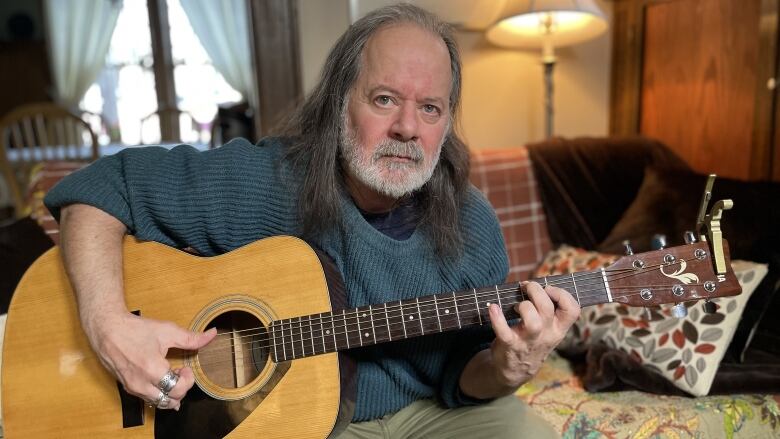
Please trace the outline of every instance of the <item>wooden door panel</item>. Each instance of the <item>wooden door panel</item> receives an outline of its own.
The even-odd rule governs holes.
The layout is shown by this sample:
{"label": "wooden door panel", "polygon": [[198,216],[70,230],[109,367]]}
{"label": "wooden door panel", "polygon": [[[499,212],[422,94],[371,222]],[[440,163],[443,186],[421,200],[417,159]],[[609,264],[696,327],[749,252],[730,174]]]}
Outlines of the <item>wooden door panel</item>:
{"label": "wooden door panel", "polygon": [[759,47],[760,1],[710,0],[674,0],[648,4],[645,10],[644,35],[644,56],[640,108],[640,133],[660,140],[671,147],[699,172],[714,172],[725,177],[745,179],[750,178]]}

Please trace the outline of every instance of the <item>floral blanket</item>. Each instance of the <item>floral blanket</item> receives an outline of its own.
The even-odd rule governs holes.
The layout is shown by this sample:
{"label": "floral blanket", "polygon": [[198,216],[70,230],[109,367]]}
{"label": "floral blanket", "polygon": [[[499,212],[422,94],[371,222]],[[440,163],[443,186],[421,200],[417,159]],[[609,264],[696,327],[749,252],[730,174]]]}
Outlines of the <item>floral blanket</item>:
{"label": "floral blanket", "polygon": [[629,438],[633,439],[656,438],[699,438],[703,439],[732,438],[780,438],[780,395],[744,395],[710,396],[693,398],[659,395],[634,391],[588,393],[566,360],[552,353],[536,377],[518,390],[517,395],[531,406],[560,432],[563,438]]}

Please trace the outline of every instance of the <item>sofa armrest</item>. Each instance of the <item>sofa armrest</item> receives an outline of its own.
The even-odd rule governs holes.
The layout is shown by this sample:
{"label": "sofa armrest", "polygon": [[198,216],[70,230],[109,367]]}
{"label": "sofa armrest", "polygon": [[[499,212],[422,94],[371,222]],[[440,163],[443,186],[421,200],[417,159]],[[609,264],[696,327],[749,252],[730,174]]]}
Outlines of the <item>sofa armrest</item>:
{"label": "sofa armrest", "polygon": [[470,181],[483,192],[494,208],[500,223],[504,237],[510,263],[509,281],[527,280],[529,274],[544,257],[551,247],[551,243],[547,230],[545,214],[539,197],[537,184],[530,162],[527,148],[523,147],[500,149],[481,149],[471,151],[471,166]]}

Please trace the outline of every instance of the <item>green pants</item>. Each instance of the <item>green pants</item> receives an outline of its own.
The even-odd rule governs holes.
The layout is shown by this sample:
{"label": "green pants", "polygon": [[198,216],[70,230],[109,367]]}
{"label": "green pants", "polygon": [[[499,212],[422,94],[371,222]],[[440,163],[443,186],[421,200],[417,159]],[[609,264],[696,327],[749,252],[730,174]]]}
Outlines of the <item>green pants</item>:
{"label": "green pants", "polygon": [[338,438],[347,439],[389,438],[393,439],[434,438],[528,438],[537,439],[560,438],[549,423],[539,416],[526,404],[512,394],[484,405],[447,409],[441,407],[432,400],[419,400],[395,413],[376,420],[351,424]]}

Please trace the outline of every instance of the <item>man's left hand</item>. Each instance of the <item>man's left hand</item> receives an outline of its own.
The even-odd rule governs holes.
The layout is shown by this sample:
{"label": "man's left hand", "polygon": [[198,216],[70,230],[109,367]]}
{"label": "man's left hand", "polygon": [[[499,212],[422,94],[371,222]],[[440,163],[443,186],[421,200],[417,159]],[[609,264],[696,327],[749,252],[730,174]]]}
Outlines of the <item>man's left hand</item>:
{"label": "man's left hand", "polygon": [[523,384],[535,375],[548,355],[561,341],[571,326],[579,317],[580,307],[577,301],[566,290],[553,286],[541,287],[537,282],[527,282],[522,285],[529,298],[514,306],[521,319],[519,324],[510,327],[498,305],[492,303],[489,308],[491,324],[496,336],[490,349],[497,381],[504,386],[515,388]]}

